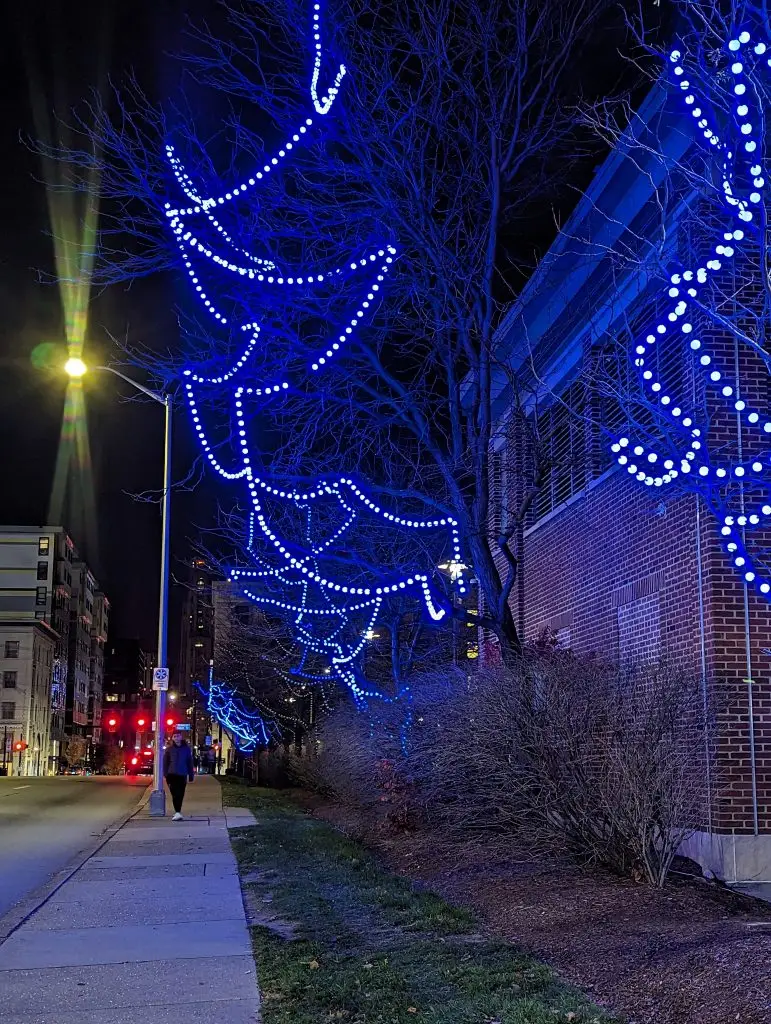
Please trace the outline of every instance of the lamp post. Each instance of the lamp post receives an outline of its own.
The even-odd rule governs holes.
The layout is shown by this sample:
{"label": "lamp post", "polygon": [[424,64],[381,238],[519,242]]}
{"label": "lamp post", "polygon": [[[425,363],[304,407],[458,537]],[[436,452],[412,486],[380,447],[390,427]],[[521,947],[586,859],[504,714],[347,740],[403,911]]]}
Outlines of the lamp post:
{"label": "lamp post", "polygon": [[[108,372],[120,378],[145,395],[164,406],[165,415],[164,470],[162,507],[162,531],[158,633],[158,667],[165,668],[167,659],[167,633],[169,574],[169,557],[172,439],[171,396],[152,391],[110,366],[97,366],[92,369]],[[156,693],[155,712],[154,787],[150,797],[149,807],[151,816],[165,816],[165,796],[163,774],[163,754],[165,730],[166,690],[158,689]],[[74,357],[67,360],[64,367],[66,373],[72,378],[82,378],[89,369],[82,359]]]}

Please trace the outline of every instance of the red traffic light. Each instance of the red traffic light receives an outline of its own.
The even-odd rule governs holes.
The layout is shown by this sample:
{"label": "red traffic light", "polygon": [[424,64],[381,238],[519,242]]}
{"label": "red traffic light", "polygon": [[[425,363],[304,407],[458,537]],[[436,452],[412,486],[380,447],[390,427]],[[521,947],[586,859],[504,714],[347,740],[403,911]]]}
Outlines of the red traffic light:
{"label": "red traffic light", "polygon": [[172,727],[176,724],[174,718],[168,718],[167,717],[166,722],[167,727]]}
{"label": "red traffic light", "polygon": [[146,719],[142,717],[139,717],[137,721],[137,726],[141,728],[145,726],[146,724]]}
{"label": "red traffic light", "polygon": [[117,724],[117,719],[113,717],[111,717],[108,721],[108,725],[109,727],[114,728]]}
{"label": "red traffic light", "polygon": [[138,758],[136,757],[132,757],[130,762],[131,764],[132,765],[136,765],[138,762]]}
{"label": "red traffic light", "polygon": [[28,742],[21,740],[15,742],[13,746],[14,751],[21,752],[28,748]]}

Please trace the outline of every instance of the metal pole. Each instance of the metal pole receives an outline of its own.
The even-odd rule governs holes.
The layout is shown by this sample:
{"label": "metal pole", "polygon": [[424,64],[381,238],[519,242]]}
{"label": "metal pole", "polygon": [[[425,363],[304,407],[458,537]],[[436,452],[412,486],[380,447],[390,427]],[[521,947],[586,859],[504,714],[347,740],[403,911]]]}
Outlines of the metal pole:
{"label": "metal pole", "polygon": [[[167,624],[169,577],[169,553],[172,441],[172,431],[171,398],[167,394],[163,399],[165,410],[165,437],[164,482],[162,505],[162,528],[161,569],[158,636],[158,667],[167,667]],[[156,695],[155,713],[156,721],[154,761],[154,789],[150,797],[149,807],[151,816],[165,816],[166,808],[163,773],[164,735],[165,728],[166,690],[157,690]]]}

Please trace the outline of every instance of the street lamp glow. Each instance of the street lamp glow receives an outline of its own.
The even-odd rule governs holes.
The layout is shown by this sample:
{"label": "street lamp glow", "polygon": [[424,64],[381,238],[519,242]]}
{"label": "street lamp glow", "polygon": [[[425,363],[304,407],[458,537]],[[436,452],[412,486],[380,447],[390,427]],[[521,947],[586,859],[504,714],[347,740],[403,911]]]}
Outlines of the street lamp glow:
{"label": "street lamp glow", "polygon": [[457,559],[452,559],[452,560],[439,564],[438,568],[443,571],[448,572],[452,580],[454,581],[462,575],[464,571],[469,567]]}
{"label": "street lamp glow", "polygon": [[87,367],[84,361],[78,357],[70,357],[64,365],[64,370],[66,374],[72,378],[81,378],[87,371]]}

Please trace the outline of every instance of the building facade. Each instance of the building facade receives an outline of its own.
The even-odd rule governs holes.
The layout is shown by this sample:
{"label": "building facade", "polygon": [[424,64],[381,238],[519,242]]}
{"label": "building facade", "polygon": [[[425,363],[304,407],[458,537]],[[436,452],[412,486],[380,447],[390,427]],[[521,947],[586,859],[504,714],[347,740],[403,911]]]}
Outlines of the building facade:
{"label": "building facade", "polygon": [[[580,654],[599,654],[621,665],[668,662],[699,676],[706,693],[719,692],[717,769],[708,818],[684,851],[727,881],[768,881],[771,873],[771,604],[737,573],[721,543],[720,497],[686,478],[675,487],[655,485],[656,468],[639,471],[640,456],[624,434],[658,438],[654,404],[636,397],[623,357],[642,326],[664,318],[660,287],[646,269],[652,251],[663,264],[677,251],[686,268],[704,259],[700,225],[709,221],[698,196],[682,191],[679,204],[663,208],[660,195],[689,144],[690,128],[658,87],[641,108],[639,121],[657,140],[646,157],[644,148],[619,146],[605,163],[561,235],[505,319],[498,337],[500,358],[532,385],[528,401],[515,404],[503,377],[495,386],[497,427],[491,484],[505,508],[516,508],[534,479],[533,445],[549,471],[514,539],[521,570],[511,604],[522,635],[531,640],[548,631],[557,643]],[[769,373],[758,354],[737,344],[715,317],[696,325],[709,358],[685,343],[660,349],[654,378],[686,395],[725,461],[738,466],[742,458],[743,429],[735,412],[705,380],[704,366],[711,362],[731,366],[745,403],[769,415]],[[735,262],[715,277],[722,295],[732,296],[734,314],[753,299],[754,286],[748,265]],[[738,496],[748,515],[761,499],[749,482]],[[754,530],[755,546],[771,548],[771,531]],[[656,158],[655,149],[672,157],[669,163]]]}
{"label": "building facade", "polygon": [[[20,770],[17,757],[13,770],[36,776],[56,771],[69,736],[79,735],[92,744],[100,741],[100,721],[89,716],[89,707],[101,707],[101,660],[99,648],[103,647],[108,627],[109,603],[86,566],[80,561],[73,542],[62,527],[0,527],[0,606],[2,703],[0,729],[27,744]],[[98,621],[94,627],[95,607]]]}
{"label": "building facade", "polygon": [[149,664],[152,659],[143,649],[139,640],[131,638],[117,638],[107,643],[104,673],[104,700],[102,714],[103,741],[108,745],[114,745],[126,749],[134,749],[151,739],[154,714]]}
{"label": "building facade", "polygon": [[210,660],[214,657],[214,613],[212,588],[215,576],[204,560],[196,557],[191,563],[188,575],[182,621],[178,676],[178,691],[181,699],[189,699],[194,695],[196,683],[205,683],[208,677]]}

